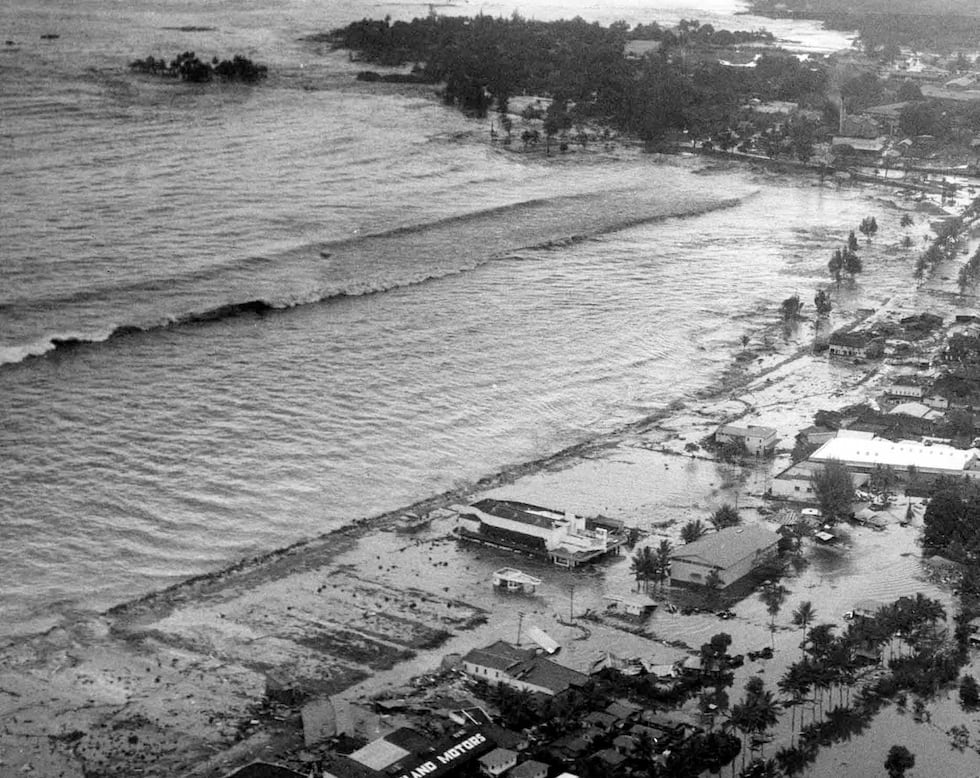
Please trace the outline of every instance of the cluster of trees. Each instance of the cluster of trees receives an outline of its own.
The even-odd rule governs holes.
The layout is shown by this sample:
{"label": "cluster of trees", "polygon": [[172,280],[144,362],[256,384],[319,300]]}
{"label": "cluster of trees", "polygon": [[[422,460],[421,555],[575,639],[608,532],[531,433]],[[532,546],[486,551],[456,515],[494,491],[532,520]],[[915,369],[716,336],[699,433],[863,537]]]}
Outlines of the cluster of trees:
{"label": "cluster of trees", "polygon": [[[625,56],[625,44],[632,34],[624,22],[605,27],[577,19],[548,22],[524,19],[516,15],[508,19],[479,16],[472,18],[432,16],[407,22],[362,20],[332,33],[334,45],[355,51],[369,61],[392,66],[413,61],[430,81],[443,83],[446,103],[483,115],[494,105],[503,113],[511,97],[528,93],[551,97],[573,121],[591,117],[647,140],[662,137],[667,131],[686,129],[700,137],[711,136],[733,125],[742,105],[751,97],[823,104],[827,75],[823,67],[783,52],[764,52],[753,68],[734,68],[682,56],[673,45],[663,46],[660,51],[635,62]],[[688,20],[674,32],[679,46],[710,40],[713,46],[720,33]]]}
{"label": "cluster of trees", "polygon": [[846,465],[837,460],[828,460],[822,468],[814,472],[811,478],[811,483],[825,522],[831,524],[850,515],[851,507],[855,494],[853,479]]}
{"label": "cluster of trees", "polygon": [[975,530],[980,523],[980,488],[971,480],[965,478],[940,477],[936,482],[924,515],[924,527],[922,541],[925,554],[941,554],[959,562],[976,565],[980,563],[980,534]]}
{"label": "cluster of trees", "polygon": [[804,304],[800,299],[799,294],[794,294],[783,301],[780,306],[781,314],[784,321],[791,321],[800,317]]}
{"label": "cluster of trees", "polygon": [[[842,634],[837,634],[835,625],[822,623],[808,628],[817,614],[807,602],[794,612],[794,622],[804,629],[803,656],[789,667],[776,685],[783,696],[783,705],[792,711],[791,730],[795,739],[791,747],[781,749],[775,756],[776,765],[787,775],[802,773],[815,759],[820,747],[852,738],[864,732],[879,709],[893,699],[903,705],[908,691],[918,695],[915,706],[917,711],[925,711],[924,701],[955,680],[967,656],[961,630],[957,629],[958,642],[954,645],[947,642],[937,624],[947,619],[942,604],[919,593],[914,597],[903,597],[869,617],[857,617]],[[882,652],[886,647],[889,654],[888,671],[852,694],[858,680],[858,656]],[[801,707],[799,736],[797,741],[796,707]],[[811,713],[810,723],[805,723],[806,705]]]}
{"label": "cluster of trees", "polygon": [[[855,276],[863,271],[863,263],[858,254],[859,244],[855,232],[851,230],[844,246],[835,250],[828,263],[828,271],[838,288],[845,273],[852,281]],[[878,232],[878,226],[874,216],[863,219],[859,228],[869,242],[872,236]]]}
{"label": "cluster of trees", "polygon": [[[656,549],[649,546],[638,549],[631,562],[631,570],[639,587],[646,588],[650,580],[655,581],[662,587],[669,576],[671,555],[674,549],[670,541],[662,539]],[[718,530],[728,527],[738,526],[741,522],[737,509],[729,503],[724,503],[714,511],[709,520],[711,527]],[[681,538],[684,543],[691,543],[709,532],[709,526],[697,518],[688,522],[681,528]]]}
{"label": "cluster of trees", "polygon": [[[871,615],[858,616],[841,633],[833,623],[817,623],[817,611],[809,601],[801,602],[793,612],[791,622],[802,630],[801,657],[790,664],[775,684],[778,696],[758,677],[748,679],[740,699],[731,705],[728,692],[735,678],[731,670],[740,659],[730,655],[732,636],[721,632],[701,646],[702,671],[664,684],[651,675],[627,676],[609,668],[582,689],[544,699],[503,686],[480,685],[478,693],[495,704],[506,727],[530,731],[543,750],[553,740],[580,726],[584,716],[624,696],[648,708],[675,708],[697,695],[701,711],[709,714],[709,731],[661,744],[640,736],[623,767],[624,774],[687,777],[720,770],[741,755],[741,778],[756,776],[792,776],[805,772],[821,748],[864,733],[879,710],[892,701],[904,707],[909,693],[915,695],[915,712],[925,716],[925,701],[957,681],[966,657],[966,616],[956,617],[955,641],[950,643],[940,625],[948,616],[940,603],[919,593],[914,597],[902,597]],[[766,760],[765,747],[769,732],[788,709],[791,716],[791,743]],[[980,685],[969,675],[959,681],[960,698],[967,707],[980,706]],[[861,658],[888,652],[887,672],[861,678]],[[885,761],[887,770],[908,769],[911,755],[890,749]],[[578,775],[601,775],[596,764],[583,760],[575,765]],[[786,593],[772,591],[777,613]],[[598,740],[593,746],[598,751],[604,744]]]}
{"label": "cluster of trees", "polygon": [[673,550],[672,544],[664,538],[655,550],[648,546],[638,550],[631,562],[631,569],[638,586],[646,590],[649,582],[653,580],[658,582],[662,588],[665,582],[669,578],[670,566],[670,557]]}
{"label": "cluster of trees", "polygon": [[967,288],[974,286],[980,279],[980,246],[966,263],[961,267],[957,278],[957,282],[960,293],[964,294]]}
{"label": "cluster of trees", "polygon": [[628,38],[635,40],[657,40],[665,47],[677,47],[692,44],[703,46],[725,47],[753,43],[775,43],[775,36],[766,30],[750,31],[740,31],[716,30],[712,24],[702,24],[696,20],[681,19],[675,28],[664,27],[655,22],[648,24],[638,24],[629,31]]}
{"label": "cluster of trees", "polygon": [[235,81],[251,83],[267,77],[267,67],[253,62],[244,56],[236,54],[231,60],[220,60],[214,56],[210,62],[202,61],[191,50],[179,54],[168,63],[163,59],[156,59],[150,56],[142,60],[136,60],[130,63],[130,68],[138,72],[167,77],[178,78],[184,81],[198,83],[208,82],[216,78],[226,81]]}
{"label": "cluster of trees", "polygon": [[963,217],[957,216],[946,220],[938,226],[935,237],[928,247],[917,259],[913,274],[916,279],[922,279],[929,276],[941,262],[953,259],[959,251],[966,226]]}

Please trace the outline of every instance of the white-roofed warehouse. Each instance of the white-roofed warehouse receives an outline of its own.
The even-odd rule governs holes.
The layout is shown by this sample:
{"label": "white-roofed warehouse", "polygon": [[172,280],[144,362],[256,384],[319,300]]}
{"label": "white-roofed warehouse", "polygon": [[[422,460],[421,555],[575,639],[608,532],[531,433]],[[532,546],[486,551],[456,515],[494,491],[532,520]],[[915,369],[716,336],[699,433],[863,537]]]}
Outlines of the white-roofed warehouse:
{"label": "white-roofed warehouse", "polygon": [[878,465],[887,466],[898,472],[906,472],[911,465],[921,474],[952,475],[960,474],[980,477],[976,449],[958,449],[948,445],[935,443],[927,444],[916,441],[893,441],[879,437],[851,436],[842,431],[838,436],[826,442],[809,457],[810,461],[822,463],[831,460],[839,460],[851,470],[869,472]]}

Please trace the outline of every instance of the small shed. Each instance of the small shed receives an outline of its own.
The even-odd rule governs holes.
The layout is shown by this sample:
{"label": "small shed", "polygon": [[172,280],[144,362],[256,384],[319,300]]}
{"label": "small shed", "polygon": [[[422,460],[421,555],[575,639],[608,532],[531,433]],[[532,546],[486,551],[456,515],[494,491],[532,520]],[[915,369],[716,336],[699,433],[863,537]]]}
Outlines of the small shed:
{"label": "small shed", "polygon": [[493,574],[493,586],[503,591],[522,593],[533,593],[542,584],[542,580],[515,568],[506,567],[496,570]]}

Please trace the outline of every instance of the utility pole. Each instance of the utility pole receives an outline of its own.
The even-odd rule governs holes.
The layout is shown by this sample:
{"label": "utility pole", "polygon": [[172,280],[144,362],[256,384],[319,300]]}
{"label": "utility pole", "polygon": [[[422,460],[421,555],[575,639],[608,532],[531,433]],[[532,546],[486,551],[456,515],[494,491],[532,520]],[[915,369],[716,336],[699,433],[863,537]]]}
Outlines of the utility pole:
{"label": "utility pole", "polygon": [[522,630],[522,624],[525,613],[523,611],[519,611],[518,614],[519,618],[518,623],[517,638],[516,645],[520,645]]}
{"label": "utility pole", "polygon": [[570,621],[574,623],[574,595],[575,587],[573,583],[570,588]]}

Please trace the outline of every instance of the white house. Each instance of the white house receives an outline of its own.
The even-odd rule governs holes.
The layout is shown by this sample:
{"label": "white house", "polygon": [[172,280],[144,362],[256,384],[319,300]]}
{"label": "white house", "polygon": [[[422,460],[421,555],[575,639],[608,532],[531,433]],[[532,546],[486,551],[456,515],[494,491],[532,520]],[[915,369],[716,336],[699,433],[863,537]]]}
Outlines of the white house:
{"label": "white house", "polygon": [[517,764],[517,752],[503,748],[496,748],[478,759],[482,774],[496,778]]}
{"label": "white house", "polygon": [[484,648],[473,649],[462,658],[463,671],[474,678],[492,684],[502,683],[516,689],[553,696],[573,687],[583,686],[588,680],[588,676],[542,657],[533,649],[522,649],[500,640]]}
{"label": "white house", "polygon": [[777,442],[777,429],[756,425],[741,426],[725,424],[719,427],[714,434],[714,438],[717,443],[742,442],[749,453],[759,455],[773,450]]}
{"label": "white house", "polygon": [[885,393],[890,397],[907,398],[919,400],[925,395],[925,387],[919,384],[905,383],[893,383],[885,387]]}

